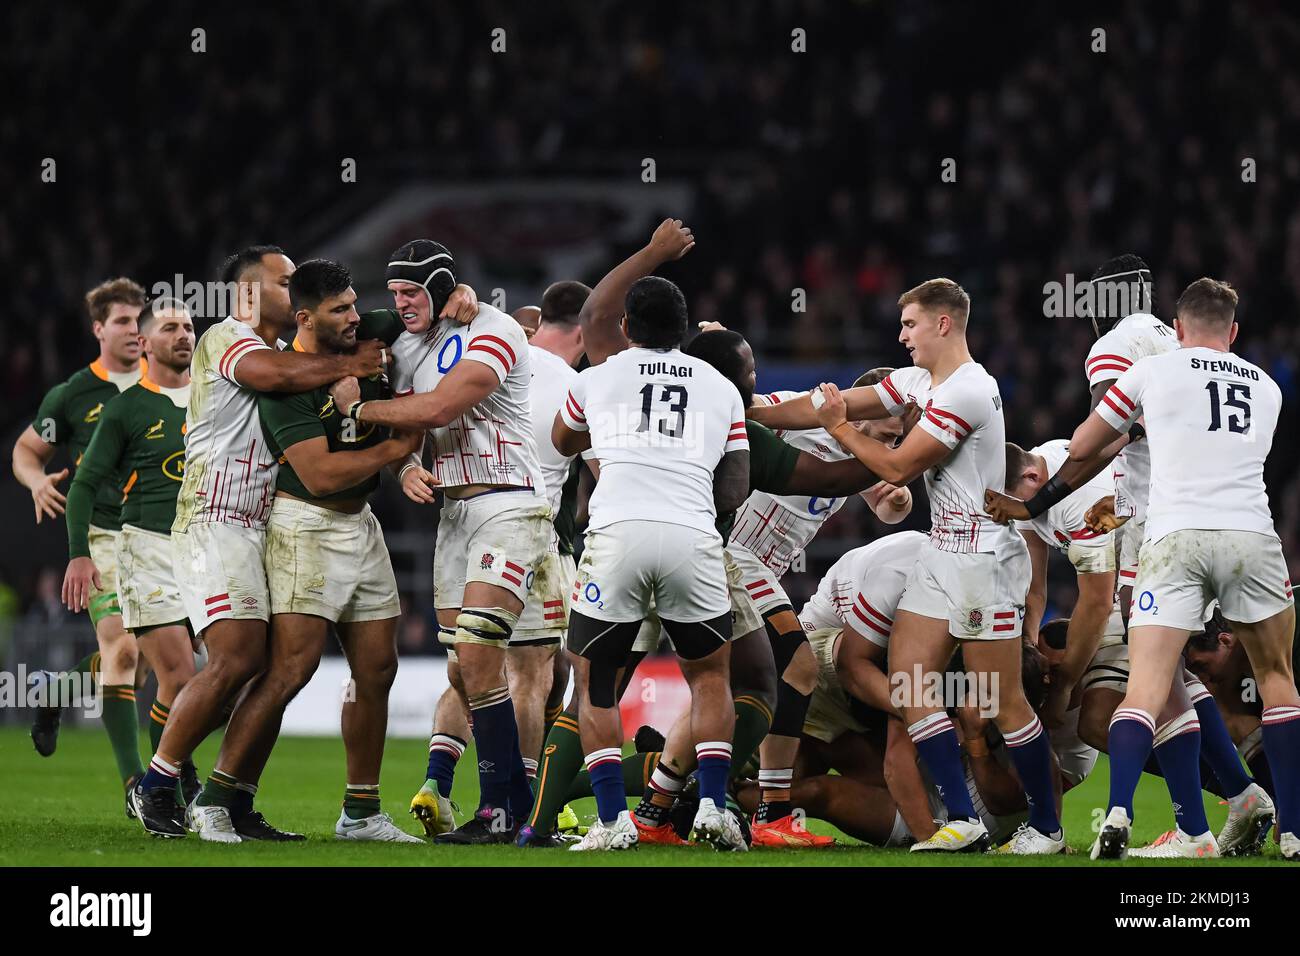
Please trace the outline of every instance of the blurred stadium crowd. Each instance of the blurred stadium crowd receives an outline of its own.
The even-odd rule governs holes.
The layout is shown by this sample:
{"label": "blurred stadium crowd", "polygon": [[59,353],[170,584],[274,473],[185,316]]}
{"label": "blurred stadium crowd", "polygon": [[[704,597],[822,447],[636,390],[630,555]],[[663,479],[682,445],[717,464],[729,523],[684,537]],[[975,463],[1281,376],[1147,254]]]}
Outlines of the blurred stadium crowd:
{"label": "blurred stadium crowd", "polygon": [[[0,213],[0,261],[7,263],[8,321],[0,324],[0,429],[8,449],[46,390],[94,355],[80,296],[94,282],[121,273],[149,284],[178,272],[209,278],[219,257],[247,241],[276,241],[298,257],[401,180],[584,177],[641,189],[641,158],[654,157],[660,177],[694,184],[695,208],[662,210],[688,220],[700,245],[674,271],[697,320],[716,319],[747,334],[763,363],[807,364],[810,385],[824,366],[901,364],[895,297],[932,275],[953,276],[973,294],[971,349],[1000,381],[1011,438],[1026,447],[1067,433],[1088,408],[1082,363],[1092,336],[1086,319],[1045,317],[1043,283],[1086,276],[1111,254],[1137,252],[1157,275],[1156,313],[1169,320],[1178,289],[1204,273],[1231,281],[1241,293],[1239,350],[1279,381],[1287,403],[1268,471],[1271,504],[1295,575],[1300,569],[1300,449],[1296,445],[1300,294],[1300,21],[1281,2],[1174,2],[1148,12],[1134,6],[835,2],[729,4],[589,2],[439,4],[418,9],[388,0],[308,7],[234,3],[196,12],[134,0],[101,7],[60,7],[54,32],[46,4],[12,3],[0,9],[9,49],[0,66],[9,96],[0,127],[0,175],[9,189]],[[64,555],[56,550],[36,561],[0,555],[0,614],[55,614]],[[817,541],[834,555],[871,533],[865,508],[845,508]],[[817,554],[790,596],[809,594],[829,560]],[[342,156],[357,158],[358,182],[340,183]],[[416,622],[403,642],[414,648],[432,642]],[[56,158],[57,182],[40,182],[41,160]],[[940,181],[942,159],[955,158],[956,182]],[[794,29],[806,30],[807,53],[790,51]],[[491,51],[492,29],[505,29],[506,52]],[[792,312],[793,289],[806,290],[806,311]],[[206,53],[192,53],[195,28],[205,29]],[[1255,181],[1243,182],[1243,160],[1254,160]],[[608,264],[630,251],[611,243]],[[5,521],[30,521],[20,508]]]}

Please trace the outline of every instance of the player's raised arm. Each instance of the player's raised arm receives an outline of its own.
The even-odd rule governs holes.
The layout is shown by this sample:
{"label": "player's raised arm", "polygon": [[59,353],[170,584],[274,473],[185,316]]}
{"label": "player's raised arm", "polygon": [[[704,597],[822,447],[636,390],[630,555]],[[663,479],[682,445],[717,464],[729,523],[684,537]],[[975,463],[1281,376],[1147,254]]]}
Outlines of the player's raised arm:
{"label": "player's raised arm", "polygon": [[625,299],[631,286],[639,279],[652,274],[664,263],[679,259],[693,248],[695,240],[690,229],[678,219],[666,219],[658,226],[647,244],[604,276],[584,303],[579,316],[587,358],[591,365],[597,365],[628,347],[628,340],[622,326],[625,309]]}
{"label": "player's raised arm", "polygon": [[[747,411],[747,417],[771,429],[790,430],[814,428],[819,426],[817,394],[815,390],[799,397],[767,405],[754,404]],[[891,413],[880,399],[874,386],[861,386],[840,391],[848,419],[855,421],[888,417]]]}
{"label": "player's raised arm", "polygon": [[[360,341],[354,354],[331,355],[292,351],[278,351],[270,348],[248,347],[232,356],[230,364],[221,371],[239,385],[258,392],[300,393],[327,386],[349,376],[365,378],[378,374],[384,369],[389,355],[387,347],[380,340]],[[252,341],[241,338],[240,342]]]}

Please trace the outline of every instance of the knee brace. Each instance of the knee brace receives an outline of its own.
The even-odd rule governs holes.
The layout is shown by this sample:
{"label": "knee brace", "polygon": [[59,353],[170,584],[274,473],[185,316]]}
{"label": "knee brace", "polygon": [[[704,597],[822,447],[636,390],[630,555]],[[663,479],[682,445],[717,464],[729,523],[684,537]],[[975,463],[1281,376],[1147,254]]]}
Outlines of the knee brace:
{"label": "knee brace", "polygon": [[801,644],[807,643],[807,639],[802,630],[783,633],[777,633],[774,628],[769,628],[769,634],[772,646],[776,673],[778,677],[784,673]]}
{"label": "knee brace", "polygon": [[812,694],[802,693],[783,679],[778,679],[775,709],[769,730],[772,735],[797,738],[801,736]]}
{"label": "knee brace", "polygon": [[454,638],[455,644],[472,644],[496,647],[504,649],[507,645],[519,616],[499,607],[491,608],[463,608],[457,618],[457,627]]}

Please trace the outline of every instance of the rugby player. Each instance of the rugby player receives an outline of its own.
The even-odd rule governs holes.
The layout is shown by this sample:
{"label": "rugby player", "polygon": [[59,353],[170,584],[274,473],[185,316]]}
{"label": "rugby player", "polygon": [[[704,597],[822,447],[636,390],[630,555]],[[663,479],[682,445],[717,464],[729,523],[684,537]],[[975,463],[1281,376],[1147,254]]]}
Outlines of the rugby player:
{"label": "rugby player", "polygon": [[[1134,428],[1087,461],[1068,461],[1024,504],[998,494],[986,494],[986,509],[996,520],[1036,518],[1115,459],[1115,496],[1095,502],[1088,511],[1090,525],[1101,531],[1117,529],[1120,610],[1126,623],[1132,604],[1132,582],[1137,572],[1150,491],[1150,451],[1140,441],[1143,431],[1140,421]],[[1179,347],[1174,331],[1151,313],[1153,279],[1144,260],[1129,253],[1104,262],[1092,275],[1093,327],[1098,337],[1084,365],[1095,410],[1117,377],[1142,357],[1169,353]],[[1274,812],[1267,796],[1244,772],[1221,714],[1211,695],[1191,673],[1184,672],[1185,691],[1179,691],[1158,718],[1157,737],[1164,740],[1167,725],[1192,705],[1201,728],[1202,758],[1229,801],[1229,817],[1221,834],[1231,841],[1226,849],[1237,852],[1239,844],[1263,817]],[[1116,685],[1095,693],[1089,707],[1100,707],[1120,696]],[[1090,708],[1085,723],[1092,734],[1103,714]],[[1156,747],[1157,760],[1165,750]]]}
{"label": "rugby player", "polygon": [[[1110,810],[1091,852],[1094,858],[1123,858],[1127,853],[1136,784],[1154,742],[1174,803],[1178,833],[1159,848],[1161,856],[1216,857],[1220,851],[1205,819],[1200,790],[1200,725],[1188,699],[1179,656],[1190,634],[1201,630],[1208,599],[1215,598],[1252,662],[1263,703],[1264,744],[1277,788],[1277,836],[1284,858],[1300,860],[1300,700],[1291,674],[1294,607],[1286,564],[1270,515],[1262,473],[1281,405],[1280,390],[1264,371],[1229,352],[1237,333],[1235,291],[1225,283],[1204,277],[1188,286],[1178,300],[1175,327],[1179,349],[1139,359],[1117,379],[1070,441],[1071,460],[1089,458],[1144,416],[1151,455],[1150,501],[1129,631],[1131,670],[1126,696],[1111,722],[1108,751],[1111,759]],[[1185,708],[1162,726],[1155,719],[1172,705]]]}
{"label": "rugby player", "polygon": [[[808,396],[749,412],[762,423],[779,428],[806,428],[821,424],[876,475],[898,487],[924,473],[931,506],[931,541],[912,571],[895,619],[890,670],[906,681],[918,666],[923,673],[942,673],[959,641],[968,668],[990,680],[996,673],[999,692],[996,723],[1007,742],[1031,809],[1029,826],[1017,833],[1010,850],[1020,854],[1050,854],[1064,851],[1064,836],[1054,802],[1050,742],[1021,689],[1019,639],[1030,570],[1024,539],[985,515],[980,505],[989,478],[1000,488],[1005,476],[1005,425],[996,381],[970,356],[965,334],[970,304],[969,295],[951,279],[933,279],[901,295],[901,342],[913,356],[916,366],[896,371],[875,386],[841,392],[831,383]],[[903,713],[922,760],[944,796],[950,821],[928,840],[913,846],[914,851],[987,849],[990,839],[965,790],[956,729],[942,708],[921,701],[915,689]],[[895,450],[854,430],[848,421],[901,415],[910,401],[923,409],[921,421]]]}
{"label": "rugby player", "polygon": [[[234,253],[223,266],[221,279],[234,294],[232,314],[202,333],[191,364],[191,393],[186,419],[186,469],[178,497],[171,538],[174,572],[193,631],[205,639],[209,662],[177,696],[150,767],[133,791],[133,804],[147,833],[164,837],[183,837],[187,831],[174,797],[181,766],[216,725],[225,706],[250,679],[265,669],[268,655],[269,594],[264,566],[265,531],[278,463],[266,446],[256,408],[258,391],[306,392],[348,376],[368,377],[383,371],[385,348],[377,341],[361,343],[355,354],[338,356],[279,350],[274,347],[279,338],[292,335],[294,321],[287,289],[295,264],[276,246],[258,245]],[[202,839],[224,843],[247,839],[302,839],[272,828],[252,806],[256,786],[235,776],[224,762],[224,751],[188,816]],[[242,738],[244,715],[235,707],[224,743]]]}
{"label": "rugby player", "polygon": [[[347,758],[347,783],[335,834],[337,839],[407,843],[423,842],[399,829],[381,808],[379,781],[388,713],[388,694],[397,671],[396,630],[399,608],[397,585],[382,530],[368,503],[384,467],[404,461],[424,444],[422,433],[393,434],[377,426],[361,427],[344,417],[323,386],[305,393],[262,393],[256,405],[269,452],[279,463],[266,535],[266,566],[271,616],[270,652],[266,670],[253,683],[239,706],[244,714],[239,737],[226,736],[222,764],[239,780],[257,784],[274,744],[285,707],[312,676],[320,662],[332,623],[350,667],[352,684],[342,712],[342,732]],[[358,315],[349,270],[334,261],[318,259],[301,263],[290,278],[289,295],[298,328],[291,349],[302,354],[347,355],[355,352],[359,339],[392,343],[403,330],[400,318],[390,309]],[[358,383],[364,398],[386,398],[389,386],[381,374]]]}
{"label": "rugby player", "polygon": [[474,816],[459,828],[435,836],[438,843],[476,844],[509,842],[532,808],[532,793],[522,761],[518,728],[504,671],[506,651],[528,594],[529,576],[543,563],[552,534],[551,515],[533,434],[529,398],[531,363],[525,332],[508,315],[484,303],[468,324],[440,316],[456,284],[452,255],[440,244],[422,239],[406,243],[390,257],[386,275],[406,331],[394,344],[397,368],[393,399],[362,401],[354,383],[343,383],[331,391],[337,405],[359,424],[428,431],[432,445],[430,474],[444,493],[435,554],[435,601],[441,640],[454,645],[460,677],[469,706],[478,759],[480,801]]}
{"label": "rugby player", "polygon": [[[105,403],[94,437],[85,452],[66,499],[70,558],[63,584],[63,601],[73,611],[83,610],[104,581],[89,544],[90,530],[99,490],[126,475],[115,559],[123,623],[157,676],[157,695],[151,709],[150,739],[156,749],[176,695],[195,674],[195,660],[185,610],[171,564],[170,531],[184,468],[184,427],[190,388],[190,364],[195,342],[193,323],[184,303],[162,297],[145,304],[136,322],[144,346],[143,373],[139,382]],[[183,805],[196,797],[200,786],[192,761],[184,761],[178,789]]]}
{"label": "rugby player", "polygon": [[[577,315],[591,290],[579,282],[561,281],[545,289],[541,308],[529,306],[516,310],[513,317],[529,335],[532,378],[529,386],[534,440],[554,520],[551,546],[537,572],[530,572],[532,586],[506,655],[506,675],[518,727],[523,765],[529,781],[535,783],[544,735],[563,707],[564,682],[568,674],[561,643],[567,626],[568,594],[577,569],[573,561],[578,470],[571,458],[558,454],[550,440],[550,427],[565,398],[584,349]],[[455,827],[450,798],[455,766],[466,745],[469,727],[456,664],[449,659],[449,674],[454,678],[436,707],[425,782],[412,800],[411,809],[431,837]],[[561,684],[557,700],[552,704],[557,676]]]}
{"label": "rugby player", "polygon": [[573,851],[625,849],[637,845],[637,829],[627,809],[621,762],[622,729],[617,708],[618,676],[632,650],[651,600],[678,657],[692,696],[691,737],[695,743],[701,799],[693,824],[693,837],[722,849],[747,850],[735,817],[725,808],[734,718],[727,668],[732,624],[721,538],[714,527],[718,513],[736,509],[748,492],[749,453],[740,394],[716,370],[678,349],[687,329],[687,309],[679,288],[661,277],[647,276],[632,283],[626,294],[624,328],[630,348],[580,373],[553,428],[553,442],[559,451],[573,455],[589,447],[601,466],[601,478],[592,497],[586,545],[571,600],[569,643],[583,690],[578,722],[600,817]]}
{"label": "rugby player", "polygon": [[[57,486],[70,475],[68,466],[56,472],[45,471],[58,449],[63,446],[73,467],[78,466],[97,428],[105,403],[139,381],[145,368],[136,320],[146,300],[144,289],[129,278],[114,278],[95,287],[84,296],[93,334],[100,344],[98,358],[46,393],[32,424],[19,435],[12,452],[13,476],[32,493],[36,522],[64,514],[66,499]],[[103,700],[103,722],[126,793],[143,772],[138,746],[138,719],[135,702],[138,656],[136,643],[123,627],[117,589],[116,541],[120,527],[121,475],[98,485],[88,531],[89,547],[99,574],[99,585],[89,594],[87,607],[99,648],[62,676],[43,670],[32,675],[33,684],[43,685],[48,706],[38,709],[31,736],[38,753],[48,757],[56,749],[61,703],[71,700],[71,675],[82,674],[83,690],[97,678]]]}

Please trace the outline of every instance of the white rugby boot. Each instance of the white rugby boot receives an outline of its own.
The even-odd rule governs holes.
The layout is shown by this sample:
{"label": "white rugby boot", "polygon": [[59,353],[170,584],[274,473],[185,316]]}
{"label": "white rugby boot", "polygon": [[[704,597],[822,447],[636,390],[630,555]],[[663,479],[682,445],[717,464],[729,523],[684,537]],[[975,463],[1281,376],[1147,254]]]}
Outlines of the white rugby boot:
{"label": "white rugby boot", "polygon": [[335,832],[336,839],[344,840],[386,842],[409,844],[423,844],[424,841],[398,828],[388,813],[379,813],[359,819],[352,819],[344,811],[336,823]]}
{"label": "white rugby boot", "polygon": [[691,842],[707,843],[720,851],[745,852],[749,849],[736,817],[728,810],[718,807],[711,798],[701,798],[693,822],[690,837]]}
{"label": "white rugby boot", "polygon": [[998,854],[1025,855],[1054,855],[1066,852],[1063,829],[1057,831],[1058,835],[1054,837],[1045,834],[1026,823],[1022,823],[1009,840],[991,852]]}
{"label": "white rugby boot", "polygon": [[1229,808],[1228,817],[1216,840],[1220,854],[1226,857],[1258,854],[1264,845],[1275,818],[1275,806],[1265,790],[1256,783],[1252,783],[1243,793],[1227,801]]}
{"label": "white rugby boot", "polygon": [[943,824],[929,839],[912,844],[909,852],[984,852],[991,848],[991,838],[983,822],[960,819]]}
{"label": "white rugby boot", "polygon": [[186,812],[188,828],[199,835],[201,840],[220,843],[238,843],[243,841],[235,829],[228,808],[221,806],[206,806],[194,804]]}
{"label": "white rugby boot", "polygon": [[1153,859],[1196,858],[1216,858],[1220,856],[1220,850],[1212,832],[1208,831],[1201,835],[1194,837],[1179,829],[1165,832],[1149,845],[1128,850],[1127,857],[1132,858]]}
{"label": "white rugby boot", "polygon": [[614,822],[607,824],[597,819],[578,842],[567,848],[572,852],[626,850],[636,848],[638,841],[638,833],[629,811],[623,810]]}

